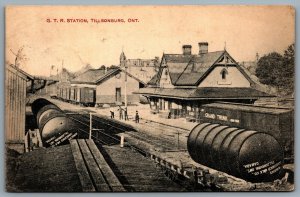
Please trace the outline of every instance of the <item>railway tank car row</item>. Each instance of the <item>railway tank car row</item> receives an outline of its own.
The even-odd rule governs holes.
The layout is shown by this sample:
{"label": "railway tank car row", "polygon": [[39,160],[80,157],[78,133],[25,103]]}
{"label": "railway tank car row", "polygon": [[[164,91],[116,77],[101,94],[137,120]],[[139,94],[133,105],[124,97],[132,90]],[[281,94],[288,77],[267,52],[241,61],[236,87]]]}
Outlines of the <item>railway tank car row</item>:
{"label": "railway tank car row", "polygon": [[[272,108],[249,105],[226,103],[214,103],[203,105],[201,109],[201,122],[191,130],[187,140],[188,153],[195,162],[240,178],[250,182],[270,182],[283,176],[283,170],[284,158],[290,156],[293,146],[293,122],[286,122],[293,120],[293,111],[286,109],[277,110],[276,114]],[[67,132],[77,132],[88,128],[71,119],[57,106],[46,99],[41,98],[36,100],[32,104],[32,111],[35,116],[42,138],[43,142]],[[108,119],[114,125],[119,123]],[[284,122],[287,124],[284,128]],[[290,145],[287,147],[288,141]],[[271,119],[276,121],[270,121]],[[107,127],[102,128],[107,129]]]}
{"label": "railway tank car row", "polygon": [[263,182],[272,181],[280,177],[282,171],[283,157],[283,151],[277,140],[271,135],[266,133],[230,127],[217,124],[205,123],[196,126],[191,132],[188,138],[188,151],[192,159],[197,162],[212,168],[216,169],[252,182]]}
{"label": "railway tank car row", "polygon": [[49,146],[51,145],[47,142],[52,138],[56,138],[63,135],[64,133],[68,132],[73,136],[76,132],[76,136],[82,126],[68,118],[64,112],[57,106],[45,99],[41,98],[36,100],[32,103],[32,111],[34,115],[36,118],[36,122],[39,129],[44,146]]}

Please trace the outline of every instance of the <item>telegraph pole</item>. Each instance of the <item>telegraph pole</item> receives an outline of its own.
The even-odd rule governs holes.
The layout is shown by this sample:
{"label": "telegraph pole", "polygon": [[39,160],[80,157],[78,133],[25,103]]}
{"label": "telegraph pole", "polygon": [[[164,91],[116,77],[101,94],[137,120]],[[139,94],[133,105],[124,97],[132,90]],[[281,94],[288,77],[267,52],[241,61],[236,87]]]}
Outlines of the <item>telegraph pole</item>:
{"label": "telegraph pole", "polygon": [[89,113],[90,117],[90,121],[89,134],[89,139],[92,139],[92,129],[93,131],[92,124],[92,113]]}
{"label": "telegraph pole", "polygon": [[127,108],[127,65],[125,61],[125,95],[124,93],[125,99],[125,108]]}

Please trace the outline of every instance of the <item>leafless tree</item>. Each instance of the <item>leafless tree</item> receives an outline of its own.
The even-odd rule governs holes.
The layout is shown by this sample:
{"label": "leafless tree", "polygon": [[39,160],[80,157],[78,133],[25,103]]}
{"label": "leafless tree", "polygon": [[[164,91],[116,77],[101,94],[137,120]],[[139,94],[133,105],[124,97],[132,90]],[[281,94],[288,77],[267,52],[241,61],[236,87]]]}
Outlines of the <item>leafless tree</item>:
{"label": "leafless tree", "polygon": [[11,48],[10,50],[15,56],[15,66],[19,68],[21,63],[22,63],[26,62],[29,58],[27,56],[24,51],[25,46],[24,45],[18,49],[17,53],[15,53]]}

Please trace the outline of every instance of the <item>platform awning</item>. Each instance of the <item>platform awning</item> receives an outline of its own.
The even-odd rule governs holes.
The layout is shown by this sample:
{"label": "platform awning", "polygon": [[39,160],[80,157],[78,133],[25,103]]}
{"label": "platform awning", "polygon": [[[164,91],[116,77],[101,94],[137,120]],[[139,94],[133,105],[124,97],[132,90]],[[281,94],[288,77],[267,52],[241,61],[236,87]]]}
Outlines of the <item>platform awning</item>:
{"label": "platform awning", "polygon": [[145,95],[144,96],[160,97],[167,98],[173,98],[185,100],[192,100],[215,99],[257,99],[263,97],[276,97],[274,96],[266,93],[255,89],[253,88],[224,88],[208,87],[205,87],[201,88],[142,88],[137,92],[134,93]]}

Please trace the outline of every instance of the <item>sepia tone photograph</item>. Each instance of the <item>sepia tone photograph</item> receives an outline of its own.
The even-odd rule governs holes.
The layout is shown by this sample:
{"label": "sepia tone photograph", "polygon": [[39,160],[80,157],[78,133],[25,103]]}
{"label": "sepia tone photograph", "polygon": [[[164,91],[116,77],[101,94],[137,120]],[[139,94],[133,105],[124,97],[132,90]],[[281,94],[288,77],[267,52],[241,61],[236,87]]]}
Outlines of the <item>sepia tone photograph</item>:
{"label": "sepia tone photograph", "polygon": [[278,192],[289,192],[295,189],[294,177],[295,49],[295,8],[287,5],[268,6],[240,5],[131,6],[30,6],[13,5],[5,7],[5,186],[6,192],[223,192],[257,191]]}

